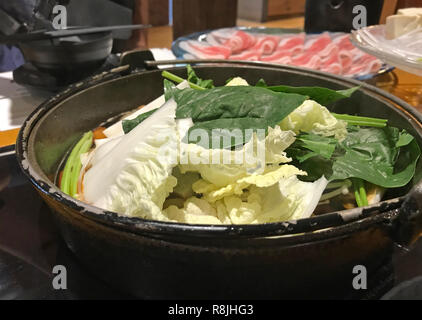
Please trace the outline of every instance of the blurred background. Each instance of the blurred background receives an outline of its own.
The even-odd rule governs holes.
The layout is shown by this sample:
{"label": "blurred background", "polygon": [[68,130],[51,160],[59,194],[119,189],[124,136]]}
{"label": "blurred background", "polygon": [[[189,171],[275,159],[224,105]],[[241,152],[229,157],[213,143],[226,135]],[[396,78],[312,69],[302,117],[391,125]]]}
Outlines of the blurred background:
{"label": "blurred background", "polygon": [[[0,0],[0,132],[18,129],[25,117],[43,100],[67,85],[93,75],[121,65],[121,57],[128,56],[135,57],[124,61],[137,61],[152,58],[162,60],[180,58],[174,49],[176,41],[186,36],[197,43],[205,38],[206,32],[223,28],[240,27],[262,28],[266,30],[275,29],[281,31],[306,32],[306,36],[327,31],[331,34],[338,32],[350,33],[354,16],[353,9],[355,5],[364,5],[367,10],[367,25],[376,25],[385,23],[387,17],[394,14],[401,8],[422,7],[422,0],[215,0],[211,1],[197,0],[18,0],[10,1]],[[136,30],[120,30],[109,33],[100,33],[77,37],[64,37],[40,41],[16,41],[18,37],[36,32],[53,30],[52,21],[56,16],[52,9],[58,5],[65,6],[67,13],[67,27],[99,27],[141,24],[149,27]],[[392,72],[363,79],[396,95],[422,110],[422,78],[397,68]],[[10,135],[0,133],[0,145],[15,140],[15,131]],[[195,38],[191,36],[200,33]]]}
{"label": "blurred background", "polygon": [[[308,0],[215,0],[211,1],[191,0],[28,0],[0,1],[0,33],[7,35],[19,32],[31,31],[42,28],[48,28],[53,16],[52,9],[56,4],[66,5],[69,26],[104,26],[128,24],[147,24],[153,27],[147,30],[115,32],[113,51],[119,52],[136,48],[170,48],[172,41],[178,37],[200,31],[232,26],[253,26],[305,28],[307,32],[332,31],[350,31],[354,5],[363,3],[368,9],[368,24],[384,23],[386,17],[400,8],[421,6],[420,0]],[[0,71],[12,70],[22,64],[23,60],[18,50],[0,44]]]}

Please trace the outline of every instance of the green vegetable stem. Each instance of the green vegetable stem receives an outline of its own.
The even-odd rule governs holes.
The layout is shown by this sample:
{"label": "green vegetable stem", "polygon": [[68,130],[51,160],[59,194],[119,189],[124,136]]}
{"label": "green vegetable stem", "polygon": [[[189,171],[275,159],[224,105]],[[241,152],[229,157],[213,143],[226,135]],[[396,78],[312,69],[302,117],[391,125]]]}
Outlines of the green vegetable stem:
{"label": "green vegetable stem", "polygon": [[336,119],[345,121],[350,125],[360,126],[377,127],[382,128],[387,126],[388,119],[371,118],[371,117],[354,116],[346,114],[341,114],[331,113]]}
{"label": "green vegetable stem", "polygon": [[85,133],[72,150],[66,162],[61,181],[61,191],[73,197],[77,194],[77,186],[81,168],[82,164],[80,158],[81,154],[88,152],[91,148],[93,139],[93,135],[92,131],[88,131],[90,132]]}
{"label": "green vegetable stem", "polygon": [[[163,77],[168,79],[177,83],[180,83],[186,80],[182,78],[167,71],[163,71],[162,74]],[[190,86],[193,89],[200,90],[204,90],[206,89],[196,84],[189,82],[188,82]]]}
{"label": "green vegetable stem", "polygon": [[369,204],[368,203],[364,182],[362,179],[352,179],[354,188],[354,193],[357,205],[358,205],[358,207],[366,206]]}

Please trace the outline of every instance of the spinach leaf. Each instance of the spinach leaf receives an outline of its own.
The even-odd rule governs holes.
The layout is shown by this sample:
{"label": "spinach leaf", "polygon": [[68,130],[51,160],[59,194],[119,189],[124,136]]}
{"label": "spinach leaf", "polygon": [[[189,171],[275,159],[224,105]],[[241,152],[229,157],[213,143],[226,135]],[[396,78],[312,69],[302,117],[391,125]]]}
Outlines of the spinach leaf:
{"label": "spinach leaf", "polygon": [[396,147],[400,147],[405,146],[412,142],[412,141],[414,138],[413,136],[408,133],[404,130],[403,130],[399,133],[399,137],[397,142],[396,143]]}
{"label": "spinach leaf", "polygon": [[173,95],[176,89],[177,90],[178,90],[174,84],[174,83],[166,79],[165,78],[163,82],[164,86],[164,93],[165,101],[168,101]]}
{"label": "spinach leaf", "polygon": [[244,86],[236,86],[232,87],[219,87],[200,91],[189,88],[175,91],[173,96],[178,105],[176,112],[176,118],[192,118],[194,123],[199,122],[225,118],[263,118],[269,121],[273,125],[277,124],[305,101],[307,97],[296,94],[281,93],[273,92],[264,88]]}
{"label": "spinach leaf", "polygon": [[187,71],[188,79],[187,77],[188,82],[195,84],[203,88],[209,89],[214,88],[213,80],[204,80],[198,77],[193,69],[190,65],[187,65]]}
{"label": "spinach leaf", "polygon": [[[348,135],[344,141],[338,142],[330,159],[326,157],[328,153],[324,155],[324,150],[308,145],[295,142],[287,151],[295,160],[299,168],[308,172],[309,178],[316,179],[323,175],[330,180],[343,180],[349,178],[359,178],[379,186],[387,188],[394,188],[403,186],[410,182],[415,173],[416,167],[421,151],[415,139],[407,131],[392,127],[380,128],[368,128],[350,127]],[[321,137],[321,142],[324,138],[329,145],[329,138]]]}
{"label": "spinach leaf", "polygon": [[[291,147],[287,149],[287,155],[293,158],[292,164],[302,170],[307,172],[307,176],[301,176],[300,180],[304,181],[313,182],[317,180],[323,176],[329,180],[333,173],[333,168],[332,170],[334,159],[327,159],[316,153],[311,151],[312,156],[305,160],[301,162],[295,157],[295,153],[290,149]],[[296,152],[301,152],[298,154],[302,154],[306,156],[310,151],[304,151],[304,149],[297,149]]]}
{"label": "spinach leaf", "polygon": [[135,118],[130,120],[123,120],[122,123],[122,127],[125,134],[129,133],[132,130],[139,124],[149,117],[151,115],[157,110],[155,109],[149,111],[139,115]]}
{"label": "spinach leaf", "polygon": [[[279,123],[288,115],[305,101],[308,97],[296,94],[279,93],[263,88],[244,86],[235,86],[233,87],[219,87],[200,91],[189,88],[178,90],[173,92],[173,97],[177,103],[176,118],[192,118],[194,126],[191,130],[198,129],[202,129],[209,133],[214,129],[226,131],[236,129],[245,132],[246,129],[266,129],[270,126],[273,127]],[[219,135],[215,138],[210,135],[209,145],[212,146],[215,139],[220,139]],[[235,146],[234,142],[229,146]],[[247,142],[244,137],[243,142]]]}
{"label": "spinach leaf", "polygon": [[267,85],[264,79],[260,78],[262,79],[259,79],[257,83],[254,85],[257,87],[267,87]]}
{"label": "spinach leaf", "polygon": [[294,165],[307,172],[307,176],[300,177],[301,180],[306,181],[315,181],[324,175],[327,179],[332,175],[333,157],[339,151],[337,150],[338,142],[335,138],[322,136],[310,133],[301,133],[296,136],[295,142],[287,149],[288,156],[292,157]]}
{"label": "spinach leaf", "polygon": [[335,138],[322,136],[311,133],[300,133],[296,138],[295,142],[290,146],[296,150],[300,150],[303,152],[296,152],[296,159],[302,162],[314,156],[318,155],[330,160],[335,150],[337,144],[337,140]]}
{"label": "spinach leaf", "polygon": [[[332,180],[343,179],[351,177],[360,178],[376,185],[388,188],[392,188],[404,186],[412,180],[421,151],[415,139],[409,139],[409,135],[404,132],[400,133],[398,128],[388,127],[383,129],[373,128],[366,128],[350,134],[339,146],[345,150],[345,154],[335,159],[333,166],[333,175],[329,178]],[[405,142],[402,141],[405,136]]]}
{"label": "spinach leaf", "polygon": [[[338,100],[351,97],[350,96],[361,87],[354,87],[349,89],[343,90],[334,90],[326,88],[320,87],[296,87],[281,85],[277,86],[266,86],[266,88],[276,92],[293,93],[309,96],[309,98],[315,101],[324,106],[328,105]],[[257,85],[262,86],[262,82],[258,81]]]}
{"label": "spinach leaf", "polygon": [[198,144],[207,149],[211,148],[224,149],[242,145],[248,142],[252,136],[253,132],[255,132],[259,129],[264,130],[264,134],[267,135],[267,130],[271,123],[267,119],[261,118],[224,118],[222,119],[218,119],[196,123],[195,125],[188,130],[188,142]]}
{"label": "spinach leaf", "polygon": [[[151,110],[136,117],[136,118],[129,120],[123,120],[122,123],[122,127],[125,134],[126,134],[132,130],[139,124],[142,122],[157,110]],[[165,99],[166,101],[170,99],[174,94],[174,92],[178,90],[173,82],[170,81],[166,79],[165,78],[163,82],[164,88],[164,93]]]}

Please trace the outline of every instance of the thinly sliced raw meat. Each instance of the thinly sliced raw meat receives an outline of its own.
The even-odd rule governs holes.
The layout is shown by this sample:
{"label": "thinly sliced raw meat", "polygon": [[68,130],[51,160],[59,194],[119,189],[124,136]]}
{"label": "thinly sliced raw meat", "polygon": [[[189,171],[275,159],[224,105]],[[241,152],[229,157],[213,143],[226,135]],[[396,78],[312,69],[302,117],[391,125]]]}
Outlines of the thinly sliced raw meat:
{"label": "thinly sliced raw meat", "polygon": [[230,60],[251,61],[260,61],[261,57],[261,55],[260,51],[256,50],[246,50],[248,51],[244,51],[241,53],[236,55],[232,55],[227,58]]}
{"label": "thinly sliced raw meat", "polygon": [[355,64],[350,68],[346,74],[348,76],[354,76],[375,73],[381,68],[382,64],[382,62],[378,59],[374,57],[367,55],[369,56],[362,60],[359,64]]}
{"label": "thinly sliced raw meat", "polygon": [[277,60],[271,61],[270,61],[271,63],[284,64],[288,65],[292,64],[292,58],[290,56],[286,56],[284,57],[283,57]]}
{"label": "thinly sliced raw meat", "polygon": [[179,46],[184,50],[195,56],[200,59],[207,59],[211,58],[218,59],[225,59],[231,55],[231,51],[229,48],[222,46],[211,46],[205,43],[199,41],[191,40],[180,42]]}
{"label": "thinly sliced raw meat", "polygon": [[326,72],[339,75],[342,75],[343,71],[342,65],[339,63],[334,63],[324,67],[319,68],[321,69],[319,70]]}
{"label": "thinly sliced raw meat", "polygon": [[324,48],[332,42],[331,38],[327,32],[324,32],[323,34],[316,36],[310,36],[310,38],[306,40],[304,45],[304,49],[306,52],[310,52],[317,53],[324,49]]}
{"label": "thinly sliced raw meat", "polygon": [[222,45],[231,49],[232,53],[236,54],[242,52],[242,51],[250,48],[255,44],[256,40],[256,38],[252,35],[240,30],[237,30],[233,35],[233,36],[226,40]]}
{"label": "thinly sliced raw meat", "polygon": [[218,29],[211,32],[206,36],[206,42],[212,45],[221,45],[229,39],[235,34],[237,30],[232,28],[224,28],[222,29]]}
{"label": "thinly sliced raw meat", "polygon": [[353,48],[355,49],[349,50],[348,51],[353,57],[353,62],[359,61],[360,59],[366,55],[367,55],[366,53],[357,48]]}
{"label": "thinly sliced raw meat", "polygon": [[372,61],[370,61],[370,73],[376,73],[380,70],[383,65],[383,62],[381,60],[377,59],[376,59]]}
{"label": "thinly sliced raw meat", "polygon": [[366,73],[367,66],[363,65],[355,65],[351,67],[350,68],[344,75],[347,76],[354,76]]}
{"label": "thinly sliced raw meat", "polygon": [[271,62],[276,62],[281,59],[287,56],[292,57],[296,55],[301,53],[303,49],[304,39],[304,33],[296,35],[288,35],[282,37],[278,46],[274,53],[270,55],[263,55],[261,58],[262,61]]}
{"label": "thinly sliced raw meat", "polygon": [[382,63],[380,60],[373,56],[366,54],[364,55],[366,56],[362,56],[359,61],[359,65],[360,64],[367,66],[368,73],[373,73],[377,71],[381,68],[382,64]]}
{"label": "thinly sliced raw meat", "polygon": [[343,68],[338,51],[332,51],[331,54],[323,59],[322,60],[320,68],[321,71],[327,72],[335,74],[340,75],[343,73]]}
{"label": "thinly sliced raw meat", "polygon": [[[264,54],[261,58],[262,61],[269,62],[277,61],[287,56],[287,57],[291,57],[301,52],[301,48],[297,50],[296,54],[294,54],[292,53],[292,49],[288,50],[279,50],[270,55],[265,56]],[[293,49],[294,51],[294,48]]]}
{"label": "thinly sliced raw meat", "polygon": [[317,55],[312,52],[305,52],[305,53],[292,57],[292,65],[304,67],[308,68],[317,69],[319,68],[322,62],[321,58]]}
{"label": "thinly sliced raw meat", "polygon": [[318,52],[318,55],[322,58],[328,57],[334,54],[338,54],[339,50],[338,46],[333,43],[329,43],[325,48]]}
{"label": "thinly sliced raw meat", "polygon": [[338,46],[340,50],[352,50],[356,48],[350,40],[350,35],[348,34],[341,34],[333,38],[333,43],[337,45]]}
{"label": "thinly sliced raw meat", "polygon": [[363,61],[368,60],[378,59],[377,58],[364,52],[357,48],[354,49],[350,51],[353,55],[353,63],[355,63],[359,64]]}
{"label": "thinly sliced raw meat", "polygon": [[286,56],[292,57],[302,53],[303,47],[303,45],[298,45],[298,46],[290,48],[290,49],[281,50],[277,49],[273,54],[269,55],[263,55],[261,58],[262,61],[266,61],[268,62],[272,61],[276,61]]}
{"label": "thinly sliced raw meat", "polygon": [[375,57],[369,55],[355,47],[350,40],[350,35],[345,33],[330,33],[326,32],[316,35],[294,34],[267,35],[260,33],[254,33],[234,28],[225,28],[213,31],[203,36],[200,41],[183,41],[180,46],[185,52],[184,57],[192,57],[197,58],[260,61],[281,64],[288,64],[320,70],[326,72],[343,75],[349,77],[377,72],[381,67],[383,63]]}
{"label": "thinly sliced raw meat", "polygon": [[346,50],[340,50],[339,52],[339,56],[341,64],[343,68],[343,73],[347,72],[347,70],[349,70],[352,65],[353,61],[353,55],[350,51]]}
{"label": "thinly sliced raw meat", "polygon": [[261,52],[261,54],[265,55],[269,55],[273,53],[276,49],[280,41],[280,37],[276,36],[269,35],[267,36],[260,36],[258,37],[255,45],[254,44],[253,50],[257,50]]}
{"label": "thinly sliced raw meat", "polygon": [[326,67],[334,63],[337,63],[341,65],[341,61],[339,52],[337,47],[336,46],[336,50],[332,50],[329,55],[325,56],[326,57],[321,57],[322,59],[321,67]]}
{"label": "thinly sliced raw meat", "polygon": [[304,45],[305,41],[305,33],[301,33],[297,35],[288,35],[282,36],[278,46],[277,51],[280,50],[290,50]]}
{"label": "thinly sliced raw meat", "polygon": [[372,73],[376,72],[380,69],[382,65],[382,61],[375,57],[371,55],[364,52],[357,48],[354,49],[350,51],[353,55],[353,62],[352,67],[357,66],[363,65],[366,66],[367,73]]}

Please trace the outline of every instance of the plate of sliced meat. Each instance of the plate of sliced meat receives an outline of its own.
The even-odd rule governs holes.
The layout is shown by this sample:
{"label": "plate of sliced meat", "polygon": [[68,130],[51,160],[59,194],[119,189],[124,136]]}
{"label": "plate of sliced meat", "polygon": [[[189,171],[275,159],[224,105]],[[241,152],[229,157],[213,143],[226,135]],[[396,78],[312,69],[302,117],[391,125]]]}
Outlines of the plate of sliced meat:
{"label": "plate of sliced meat", "polygon": [[243,61],[260,61],[268,63],[285,64],[318,70],[360,80],[366,80],[387,72],[392,71],[392,67],[381,60],[357,48],[350,40],[350,33],[326,32],[318,34],[306,34],[300,30],[296,29],[262,28],[234,27],[236,28],[226,28],[195,33],[178,39],[173,42],[172,50],[176,57],[182,59],[221,59]]}

